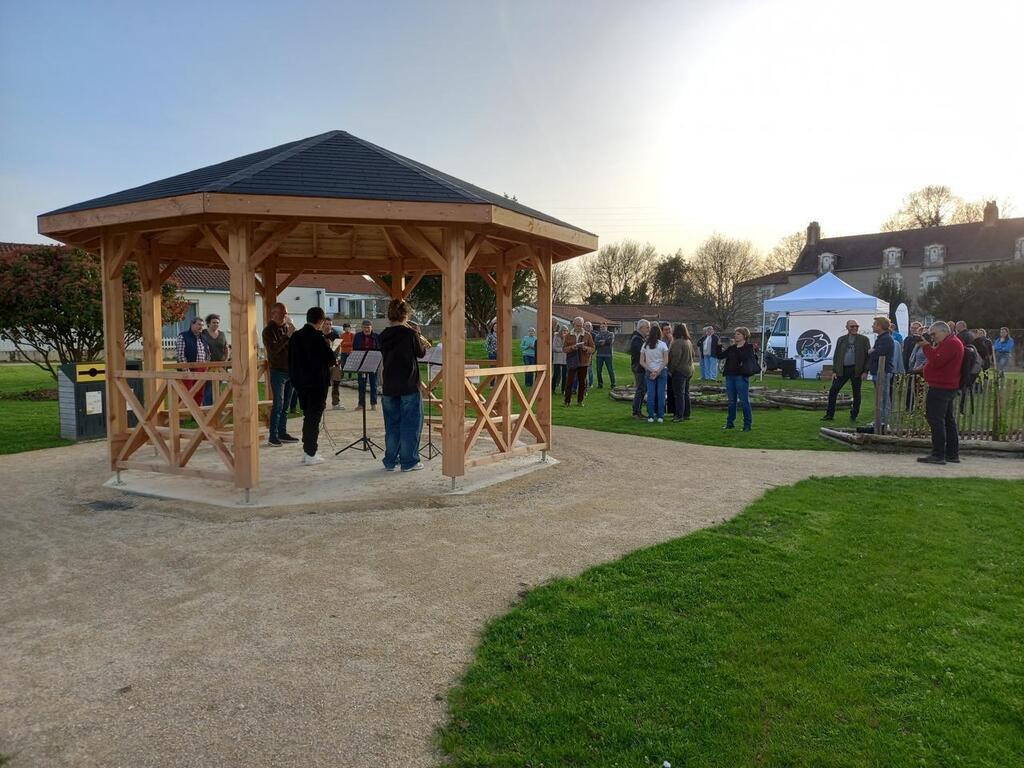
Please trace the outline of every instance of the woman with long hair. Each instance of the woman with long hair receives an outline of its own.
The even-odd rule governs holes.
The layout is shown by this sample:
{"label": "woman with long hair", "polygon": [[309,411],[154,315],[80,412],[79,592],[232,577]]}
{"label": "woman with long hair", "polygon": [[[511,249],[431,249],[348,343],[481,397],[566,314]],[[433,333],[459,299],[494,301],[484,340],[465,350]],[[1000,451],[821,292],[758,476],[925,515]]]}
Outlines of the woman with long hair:
{"label": "woman with long hair", "polygon": [[734,344],[719,351],[717,357],[726,361],[724,369],[728,399],[728,415],[724,429],[733,429],[737,411],[737,402],[742,407],[744,419],[743,431],[750,431],[752,427],[752,411],[749,400],[749,377],[757,372],[757,358],[752,346],[748,343],[750,334],[746,327],[737,327],[733,333]]}
{"label": "woman with long hair", "polygon": [[640,359],[640,364],[646,375],[648,412],[648,423],[664,422],[668,356],[668,349],[661,337],[661,330],[656,324],[652,324],[647,338],[641,350]]}
{"label": "woman with long hair", "polygon": [[[676,415],[676,403],[671,384],[670,372],[669,379],[666,380],[666,413]],[[671,324],[667,322],[660,323],[661,339],[667,349],[670,349],[673,342],[673,333]]]}
{"label": "woman with long hair", "polygon": [[668,368],[670,379],[670,390],[673,394],[676,407],[673,423],[689,419],[691,407],[689,393],[690,383],[693,373],[693,364],[694,350],[687,327],[681,323],[677,323],[673,329],[673,340],[669,349],[669,361]]}
{"label": "woman with long hair", "polygon": [[419,359],[426,355],[426,341],[409,323],[411,308],[405,300],[395,299],[389,303],[388,316],[391,325],[380,333],[379,341],[383,359],[382,404],[385,427],[385,453],[383,459],[384,469],[394,471],[399,464],[402,472],[424,469],[419,460],[419,442],[422,425],[422,403],[420,387]]}
{"label": "woman with long hair", "polygon": [[1008,327],[1003,326],[999,330],[999,336],[993,344],[993,348],[995,356],[996,368],[998,372],[1003,373],[1008,371],[1013,359],[1014,339],[1010,336]]}

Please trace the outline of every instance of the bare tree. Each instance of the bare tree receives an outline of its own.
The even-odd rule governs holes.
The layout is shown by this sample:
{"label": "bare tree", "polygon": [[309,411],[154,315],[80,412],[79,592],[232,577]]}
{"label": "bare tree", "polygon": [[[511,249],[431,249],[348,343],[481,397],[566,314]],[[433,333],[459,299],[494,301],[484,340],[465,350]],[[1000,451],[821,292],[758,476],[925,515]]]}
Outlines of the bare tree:
{"label": "bare tree", "polygon": [[575,265],[563,262],[554,265],[552,272],[552,303],[557,304],[573,304],[578,300],[579,292],[579,279]]}
{"label": "bare tree", "polygon": [[[931,185],[913,192],[906,197],[901,208],[882,225],[882,231],[893,231],[982,221],[987,200],[995,199],[991,197],[975,201],[967,201],[953,193],[949,187],[940,185]],[[1000,208],[1004,215],[1013,209],[1012,203],[1004,198],[1000,203]]]}
{"label": "bare tree", "polygon": [[736,290],[736,284],[765,273],[764,263],[749,241],[734,240],[715,233],[703,242],[696,250],[690,261],[690,273],[697,306],[720,328],[726,328],[734,324],[744,313],[745,309]]}
{"label": "bare tree", "polygon": [[657,249],[650,243],[642,245],[632,240],[624,240],[601,248],[598,253],[582,258],[579,269],[579,289],[584,298],[599,296],[613,303],[642,303],[648,300],[658,258]]}
{"label": "bare tree", "polygon": [[770,272],[791,270],[804,247],[806,242],[806,236],[804,232],[798,231],[782,237],[765,258],[764,264],[766,271]]}

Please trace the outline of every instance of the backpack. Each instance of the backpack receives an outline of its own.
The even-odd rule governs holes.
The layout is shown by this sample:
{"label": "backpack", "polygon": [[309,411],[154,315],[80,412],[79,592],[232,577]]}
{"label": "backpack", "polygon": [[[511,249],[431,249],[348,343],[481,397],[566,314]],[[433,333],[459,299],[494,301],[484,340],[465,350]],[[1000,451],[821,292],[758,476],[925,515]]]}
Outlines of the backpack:
{"label": "backpack", "polygon": [[972,387],[982,370],[982,360],[976,349],[971,345],[965,345],[964,350],[964,355],[961,363],[959,384],[961,389]]}

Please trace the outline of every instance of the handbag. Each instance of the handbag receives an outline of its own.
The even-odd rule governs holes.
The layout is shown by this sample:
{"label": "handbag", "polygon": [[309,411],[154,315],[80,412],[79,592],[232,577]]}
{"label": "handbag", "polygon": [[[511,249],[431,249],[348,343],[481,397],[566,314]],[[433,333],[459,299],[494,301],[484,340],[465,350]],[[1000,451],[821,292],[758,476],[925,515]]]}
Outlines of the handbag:
{"label": "handbag", "polygon": [[330,368],[330,382],[340,382],[342,379],[342,371],[341,366],[336,364]]}

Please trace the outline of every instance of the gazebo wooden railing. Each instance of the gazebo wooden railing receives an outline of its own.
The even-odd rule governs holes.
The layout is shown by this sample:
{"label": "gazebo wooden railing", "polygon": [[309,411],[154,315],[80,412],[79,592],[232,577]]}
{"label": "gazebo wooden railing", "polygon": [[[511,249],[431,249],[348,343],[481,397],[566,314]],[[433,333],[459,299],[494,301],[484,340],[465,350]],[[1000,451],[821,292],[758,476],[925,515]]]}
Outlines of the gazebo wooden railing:
{"label": "gazebo wooden railing", "polygon": [[[406,298],[426,276],[440,276],[443,357],[436,405],[442,409],[442,474],[455,480],[470,468],[499,458],[548,449],[551,444],[550,342],[552,265],[596,249],[596,236],[337,130],[41,215],[38,230],[60,242],[101,253],[107,371],[115,372],[107,389],[107,425],[111,470],[139,469],[229,480],[246,491],[259,485],[259,304],[265,316],[287,286],[303,273],[366,275],[395,298]],[[186,265],[225,269],[229,276],[231,357],[228,365],[207,364],[204,372],[164,369],[160,288]],[[498,355],[489,368],[467,370],[465,356],[465,280],[469,273],[477,273],[496,291]],[[514,279],[521,269],[535,273],[537,290],[537,366],[512,366],[512,303]],[[141,287],[143,371],[125,370],[123,269],[130,260],[138,265]],[[218,456],[223,469],[189,464],[201,449]],[[195,394],[208,381],[216,391],[213,407],[196,405]],[[539,382],[527,393],[515,377],[529,370]],[[131,378],[144,380],[145,403],[139,402],[128,385]],[[140,417],[138,427],[129,428],[128,406]],[[495,385],[480,388],[471,381],[478,377]],[[482,453],[486,434],[495,450]],[[150,447],[154,458],[141,458],[140,449]]]}

